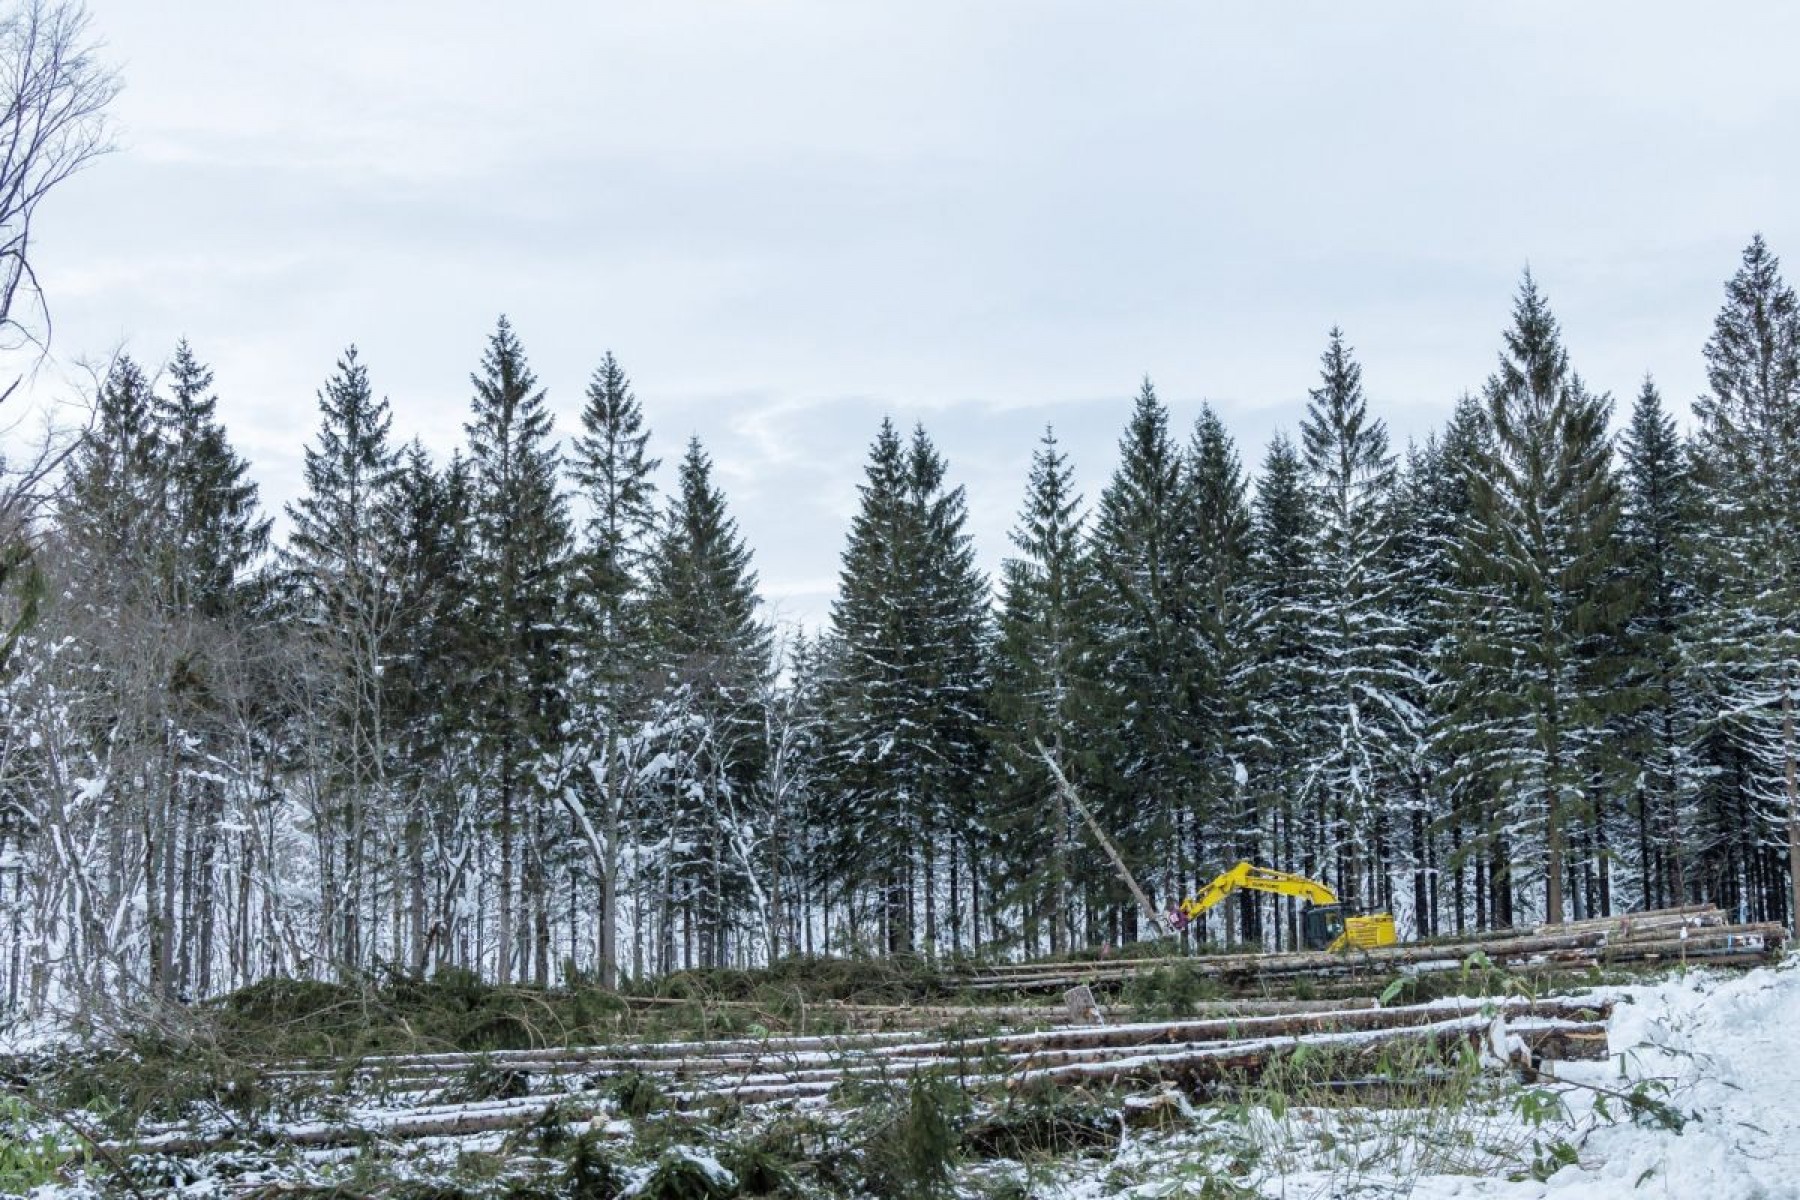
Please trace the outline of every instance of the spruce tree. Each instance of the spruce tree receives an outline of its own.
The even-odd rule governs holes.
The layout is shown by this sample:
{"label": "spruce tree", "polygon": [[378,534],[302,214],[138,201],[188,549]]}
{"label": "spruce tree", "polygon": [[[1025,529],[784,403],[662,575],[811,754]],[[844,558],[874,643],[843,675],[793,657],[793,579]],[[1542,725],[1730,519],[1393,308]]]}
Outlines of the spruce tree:
{"label": "spruce tree", "polygon": [[1390,907],[1388,806],[1417,735],[1419,716],[1409,693],[1412,673],[1399,614],[1391,516],[1395,499],[1396,468],[1383,422],[1369,417],[1360,368],[1340,329],[1333,328],[1321,360],[1321,384],[1311,392],[1301,436],[1317,520],[1314,529],[1313,636],[1319,666],[1313,727],[1318,735],[1309,768],[1334,877],[1343,896],[1364,898],[1377,907]]}
{"label": "spruce tree", "polygon": [[[921,426],[915,428],[908,455],[908,488],[920,531],[918,655],[921,670],[924,764],[923,783],[935,803],[926,811],[931,824],[923,848],[924,923],[927,953],[935,953],[941,925],[947,916],[952,953],[963,952],[965,929],[977,945],[993,831],[981,805],[989,745],[989,582],[977,567],[972,539],[967,532],[967,504],[963,488],[947,486],[947,464]],[[937,913],[941,868],[946,874],[942,887],[950,902],[949,914]]]}
{"label": "spruce tree", "polygon": [[624,646],[629,640],[630,599],[642,586],[643,565],[655,519],[655,471],[661,463],[647,454],[649,432],[644,425],[642,409],[620,364],[609,351],[589,382],[581,418],[583,434],[573,440],[572,475],[588,508],[576,582],[585,621],[594,626],[590,638],[600,638],[599,650]]}
{"label": "spruce tree", "polygon": [[1407,559],[1411,611],[1423,645],[1421,663],[1427,712],[1422,760],[1441,807],[1437,822],[1450,843],[1445,857],[1450,918],[1456,930],[1510,926],[1515,915],[1511,859],[1503,825],[1494,819],[1502,789],[1503,767],[1515,729],[1490,709],[1491,696],[1510,687],[1509,662],[1484,654],[1489,627],[1503,616],[1495,584],[1469,569],[1462,556],[1475,508],[1475,478],[1493,451],[1493,439],[1481,400],[1467,393],[1460,398],[1442,434],[1430,438],[1409,480],[1414,498]]}
{"label": "spruce tree", "polygon": [[[1309,817],[1301,802],[1306,792],[1306,762],[1314,733],[1309,721],[1316,710],[1311,615],[1315,515],[1305,477],[1305,467],[1291,439],[1279,433],[1272,441],[1256,481],[1249,569],[1249,666],[1246,731],[1249,799],[1262,818],[1273,866],[1317,878]],[[1285,907],[1285,945],[1299,947],[1298,907]]]}
{"label": "spruce tree", "polygon": [[[516,959],[528,964],[535,982],[548,984],[551,952],[548,906],[547,821],[550,801],[535,765],[550,751],[562,725],[568,632],[562,608],[572,536],[557,482],[558,464],[545,392],[539,388],[519,339],[503,315],[490,338],[478,372],[471,376],[474,392],[467,430],[474,491],[475,589],[482,648],[473,683],[483,706],[479,719],[492,773],[493,821],[500,842],[496,966],[502,983],[512,978]],[[521,890],[526,912],[517,912],[515,885]],[[516,935],[523,929],[530,934],[523,954]],[[521,830],[524,836],[522,861],[515,862]]]}
{"label": "spruce tree", "polygon": [[[1180,815],[1193,811],[1199,792],[1199,766],[1190,748],[1197,646],[1193,636],[1196,602],[1193,502],[1181,452],[1170,437],[1167,412],[1147,379],[1137,396],[1120,445],[1120,461],[1097,505],[1089,546],[1095,581],[1095,642],[1091,670],[1098,692],[1093,720],[1095,746],[1090,803],[1128,861],[1143,864],[1171,892],[1197,876],[1191,846],[1177,837]],[[1113,937],[1136,938],[1138,915],[1119,885],[1106,891],[1114,913]]]}
{"label": "spruce tree", "polygon": [[1705,349],[1709,392],[1696,401],[1698,478],[1714,526],[1708,531],[1708,574],[1718,596],[1705,653],[1713,683],[1722,700],[1716,722],[1737,728],[1757,763],[1751,809],[1766,807],[1771,823],[1786,823],[1790,920],[1800,913],[1800,739],[1796,732],[1794,688],[1800,687],[1800,513],[1794,502],[1800,494],[1800,302],[1781,275],[1779,261],[1758,234],[1745,250]]}
{"label": "spruce tree", "polygon": [[217,421],[212,371],[198,360],[185,338],[178,345],[168,371],[169,394],[156,401],[156,415],[169,456],[170,499],[174,558],[170,565],[171,600],[178,609],[191,609],[207,617],[224,617],[248,599],[242,593],[249,570],[267,549],[272,522],[259,514],[257,485],[249,478],[249,464],[232,449],[223,426]]}
{"label": "spruce tree", "polygon": [[[833,767],[843,808],[835,857],[852,887],[873,889],[885,944],[891,953],[913,950],[922,939],[928,953],[936,948],[938,870],[948,858],[951,938],[974,926],[979,912],[980,830],[971,820],[985,769],[987,584],[975,567],[961,488],[947,488],[945,465],[921,427],[906,446],[889,421],[884,421],[872,451],[844,558],[832,619],[835,663],[831,688]],[[965,922],[959,905],[966,891],[972,918]]]}
{"label": "spruce tree", "polygon": [[1073,466],[1048,427],[1032,458],[1024,504],[1009,538],[1018,554],[1004,560],[991,701],[998,755],[993,781],[1005,831],[1004,843],[1016,902],[1023,905],[1033,933],[1040,922],[1047,927],[1050,952],[1058,954],[1074,944],[1075,849],[1082,834],[1065,798],[1053,785],[1036,749],[1040,741],[1069,772],[1065,743],[1079,743],[1080,675],[1086,640],[1083,606],[1086,591],[1081,542],[1081,497],[1074,491]]}
{"label": "spruce tree", "polygon": [[[384,702],[397,751],[394,783],[404,804],[399,849],[404,865],[406,963],[416,976],[448,958],[457,897],[451,890],[457,876],[448,860],[465,836],[458,803],[463,758],[471,736],[471,670],[476,652],[470,597],[472,537],[468,469],[459,456],[438,471],[417,440],[404,447],[381,520],[391,555],[389,573],[395,619],[383,681]],[[444,858],[431,863],[431,847],[439,847]]]}
{"label": "spruce tree", "polygon": [[684,926],[699,945],[698,966],[727,966],[730,940],[748,917],[754,930],[766,929],[770,902],[758,871],[760,844],[768,829],[767,815],[756,808],[762,751],[763,716],[759,709],[770,670],[771,631],[759,620],[755,578],[750,552],[712,479],[711,463],[697,438],[691,439],[678,471],[678,484],[656,540],[648,572],[648,614],[658,676],[657,706],[664,731],[658,758],[675,765],[665,771],[659,826],[666,836],[662,926],[667,970],[675,922],[672,906],[680,902]]}
{"label": "spruce tree", "polygon": [[581,418],[583,433],[573,443],[572,474],[588,512],[572,581],[577,632],[573,694],[576,735],[584,741],[588,766],[574,776],[582,810],[575,814],[593,858],[599,893],[596,954],[602,986],[613,987],[617,979],[618,884],[630,784],[639,747],[625,728],[641,707],[642,675],[648,668],[642,615],[645,563],[655,519],[653,475],[660,462],[647,454],[649,433],[627,375],[609,351],[589,382]]}
{"label": "spruce tree", "polygon": [[916,617],[907,608],[920,535],[908,506],[904,447],[890,420],[884,420],[871,450],[842,561],[831,617],[833,668],[829,696],[833,761],[833,792],[840,809],[830,817],[836,837],[830,855],[855,927],[857,893],[867,888],[874,896],[884,947],[891,952],[912,950],[914,930],[911,899],[912,851],[923,832],[910,780],[917,771],[913,744],[900,735],[915,728],[912,659],[916,643]]}
{"label": "spruce tree", "polygon": [[1439,620],[1450,586],[1438,553],[1446,532],[1443,515],[1433,508],[1442,484],[1436,440],[1409,445],[1383,517],[1391,531],[1387,553],[1378,564],[1393,586],[1384,610],[1393,627],[1393,644],[1403,670],[1394,687],[1412,717],[1393,764],[1396,774],[1389,779],[1390,794],[1384,799],[1393,864],[1407,867],[1411,877],[1411,923],[1420,936],[1434,936],[1439,930],[1445,878],[1441,841],[1448,813],[1444,765],[1435,752],[1433,723],[1435,698],[1440,682],[1434,672],[1433,655],[1442,633]]}
{"label": "spruce tree", "polygon": [[182,831],[177,758],[186,740],[185,707],[191,692],[189,673],[182,666],[193,648],[186,631],[168,617],[161,570],[169,548],[167,453],[155,421],[152,385],[130,357],[120,356],[109,371],[96,398],[94,419],[70,455],[66,484],[57,506],[57,553],[43,556],[59,628],[76,630],[67,657],[81,660],[90,713],[63,754],[87,752],[106,786],[107,846],[117,878],[141,877],[143,904],[120,914],[132,922],[122,933],[136,944],[121,964],[130,983],[142,984],[159,1000],[175,996],[177,863]]}
{"label": "spruce tree", "polygon": [[225,781],[215,764],[227,760],[237,729],[222,711],[227,694],[243,694],[235,682],[244,670],[245,629],[258,596],[252,567],[267,549],[272,522],[261,514],[248,463],[237,455],[217,417],[212,374],[181,341],[168,370],[169,394],[157,397],[155,412],[165,446],[167,487],[167,540],[162,558],[163,590],[172,618],[190,626],[191,652],[183,659],[183,673],[197,685],[182,689],[191,733],[181,760],[181,802],[188,831],[182,870],[183,937],[178,971],[181,988],[190,994],[207,995],[212,989],[216,860],[227,799]]}
{"label": "spruce tree", "polygon": [[388,441],[391,417],[386,400],[374,397],[365,365],[351,346],[319,393],[320,427],[302,455],[306,492],[286,509],[291,528],[283,560],[308,644],[308,683],[324,721],[309,734],[319,779],[311,793],[319,798],[314,816],[320,848],[321,949],[344,970],[361,967],[372,931],[364,922],[370,868],[381,869],[373,842],[384,812],[389,756],[386,669],[395,627],[388,545],[381,522],[399,461]]}
{"label": "spruce tree", "polygon": [[98,600],[110,589],[110,602],[147,603],[153,598],[157,582],[146,558],[166,542],[167,489],[167,448],[155,419],[155,400],[149,380],[131,358],[122,355],[114,362],[97,395],[93,422],[72,452],[57,524],[69,536],[74,577],[88,582],[88,594]]}
{"label": "spruce tree", "polygon": [[1654,908],[1687,902],[1689,883],[1690,804],[1696,782],[1692,754],[1697,713],[1685,654],[1695,602],[1693,569],[1695,500],[1686,450],[1653,382],[1646,377],[1620,445],[1623,468],[1623,500],[1619,529],[1622,564],[1630,583],[1631,609],[1624,629],[1630,664],[1622,683],[1633,691],[1636,709],[1622,722],[1642,769],[1635,780],[1638,886],[1643,906]]}
{"label": "spruce tree", "polygon": [[316,618],[332,625],[351,619],[377,602],[380,572],[376,515],[385,500],[398,466],[398,454],[389,443],[391,416],[387,400],[374,397],[365,365],[352,345],[338,361],[336,371],[317,395],[321,419],[314,442],[303,449],[304,496],[287,508],[291,527],[286,558],[300,585],[317,606]]}
{"label": "spruce tree", "polygon": [[[1196,874],[1187,882],[1198,886],[1235,860],[1259,858],[1259,814],[1248,786],[1247,758],[1250,678],[1254,665],[1249,655],[1251,522],[1246,483],[1235,447],[1212,407],[1203,406],[1187,450],[1185,471],[1188,496],[1191,594],[1189,723],[1194,789],[1183,820]],[[1259,897],[1244,891],[1237,902],[1239,935],[1248,940],[1261,937]]]}
{"label": "spruce tree", "polygon": [[[1542,831],[1546,920],[1564,921],[1571,827],[1594,818],[1605,797],[1591,770],[1600,732],[1617,699],[1611,691],[1621,664],[1614,635],[1623,610],[1620,582],[1614,573],[1619,497],[1610,462],[1609,397],[1590,394],[1571,368],[1549,305],[1527,271],[1521,286],[1498,369],[1485,388],[1484,416],[1493,441],[1471,480],[1473,506],[1460,548],[1463,568],[1495,606],[1474,648],[1484,664],[1500,671],[1509,684],[1483,698],[1509,753],[1499,769],[1512,796],[1510,836]],[[1515,843],[1514,861],[1528,857]]]}

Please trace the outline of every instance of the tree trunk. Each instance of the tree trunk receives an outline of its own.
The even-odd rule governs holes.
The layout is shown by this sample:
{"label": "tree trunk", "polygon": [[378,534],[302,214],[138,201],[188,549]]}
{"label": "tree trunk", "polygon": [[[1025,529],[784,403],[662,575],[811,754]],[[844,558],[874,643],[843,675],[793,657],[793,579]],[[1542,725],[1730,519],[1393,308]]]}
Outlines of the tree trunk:
{"label": "tree trunk", "polygon": [[1431,919],[1429,881],[1426,868],[1425,821],[1421,799],[1415,786],[1415,806],[1412,815],[1413,889],[1413,900],[1415,913],[1415,926],[1421,936],[1429,936],[1436,932]]}
{"label": "tree trunk", "polygon": [[1559,787],[1560,772],[1556,747],[1553,743],[1545,771],[1546,839],[1547,854],[1546,869],[1546,921],[1552,925],[1564,922],[1564,875],[1565,853]]}
{"label": "tree trunk", "polygon": [[502,767],[500,806],[500,854],[496,974],[498,983],[503,987],[511,981],[513,901],[512,863],[513,859],[513,755],[510,736],[503,740],[501,749]]}
{"label": "tree trunk", "polygon": [[413,805],[406,829],[410,931],[411,946],[409,960],[411,972],[416,977],[424,978],[427,959],[427,919],[426,876],[424,856],[424,833],[427,816],[425,810],[425,788],[412,788]]}
{"label": "tree trunk", "polygon": [[548,988],[550,980],[550,967],[553,951],[549,914],[550,909],[548,871],[546,860],[547,836],[545,828],[547,806],[540,801],[534,804],[531,824],[532,844],[530,848],[531,910],[534,939],[534,982],[541,988]]}
{"label": "tree trunk", "polygon": [[205,801],[196,834],[199,840],[196,867],[195,893],[198,916],[194,994],[198,997],[208,996],[213,992],[214,951],[217,923],[217,889],[215,877],[219,843],[219,826],[224,806],[223,787],[215,782],[207,782],[205,786]]}
{"label": "tree trunk", "polygon": [[599,882],[599,916],[597,930],[597,950],[599,978],[601,986],[609,990],[616,990],[618,983],[617,950],[617,926],[618,892],[617,885],[618,857],[617,848],[618,828],[615,822],[608,832],[608,855]]}
{"label": "tree trunk", "polygon": [[1791,897],[1789,908],[1789,926],[1800,935],[1800,782],[1797,778],[1795,731],[1791,682],[1784,676],[1781,698],[1787,815],[1788,852]]}

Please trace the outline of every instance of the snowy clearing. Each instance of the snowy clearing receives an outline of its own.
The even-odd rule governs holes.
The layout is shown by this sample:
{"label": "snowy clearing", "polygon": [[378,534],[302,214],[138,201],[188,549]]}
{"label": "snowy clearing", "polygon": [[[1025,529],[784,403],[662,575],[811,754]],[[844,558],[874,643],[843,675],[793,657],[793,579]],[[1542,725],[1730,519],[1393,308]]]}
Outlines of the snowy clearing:
{"label": "snowy clearing", "polygon": [[[1800,1196],[1800,1120],[1793,1106],[1800,1097],[1800,961],[1791,956],[1783,965],[1738,975],[1694,973],[1653,985],[1609,988],[1595,995],[1613,998],[1608,1061],[1551,1065],[1557,1081],[1588,1086],[1527,1088],[1494,1109],[1427,1115],[1407,1111],[1297,1109],[1196,1117],[1194,1129],[1125,1141],[1110,1160],[1058,1171],[1055,1179],[1034,1179],[1029,1194],[1058,1200],[1234,1195],[1310,1200],[1349,1196],[1409,1195],[1419,1200],[1447,1198],[1595,1200],[1623,1197],[1723,1200],[1780,1200]],[[1620,1098],[1645,1083],[1667,1109],[1632,1114]],[[1528,1092],[1556,1093],[1551,1112],[1536,1113],[1517,1099]],[[1204,1191],[1221,1174],[1240,1191]],[[1494,1174],[1479,1174],[1483,1150],[1493,1151]]]}

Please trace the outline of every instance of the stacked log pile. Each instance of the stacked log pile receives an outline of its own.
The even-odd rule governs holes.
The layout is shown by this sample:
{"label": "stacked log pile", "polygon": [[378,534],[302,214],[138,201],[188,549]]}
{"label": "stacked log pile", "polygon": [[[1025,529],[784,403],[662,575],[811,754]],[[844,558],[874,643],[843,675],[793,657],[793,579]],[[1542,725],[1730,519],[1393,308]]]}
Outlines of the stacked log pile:
{"label": "stacked log pile", "polygon": [[[1605,1006],[1573,1000],[1511,1001],[1460,1000],[1390,1008],[1364,1007],[1058,1029],[962,1038],[920,1039],[897,1033],[565,1048],[475,1055],[418,1055],[364,1060],[350,1077],[342,1069],[296,1064],[273,1066],[264,1075],[270,1086],[359,1081],[365,1094],[391,1097],[351,1106],[339,1117],[209,1135],[172,1127],[115,1149],[176,1155],[200,1153],[236,1139],[299,1146],[350,1145],[372,1137],[393,1139],[467,1135],[523,1127],[547,1120],[603,1123],[616,1107],[608,1097],[622,1077],[649,1079],[680,1110],[704,1112],[717,1105],[824,1105],[849,1085],[880,1085],[928,1072],[954,1081],[971,1094],[1000,1095],[1044,1085],[1138,1089],[1173,1085],[1191,1093],[1252,1082],[1302,1044],[1330,1053],[1334,1068],[1348,1076],[1364,1073],[1378,1056],[1402,1045],[1445,1052],[1457,1044],[1509,1047],[1528,1058],[1595,1059],[1606,1056]],[[526,1096],[468,1103],[434,1102],[477,1066],[522,1075],[531,1089]]]}
{"label": "stacked log pile", "polygon": [[1784,949],[1787,930],[1779,924],[1734,924],[1715,906],[1690,906],[1554,925],[1362,950],[1331,952],[1204,954],[1191,957],[1052,964],[1014,964],[989,967],[962,977],[959,982],[971,993],[1025,993],[1063,990],[1072,986],[1117,984],[1177,962],[1216,979],[1223,987],[1244,990],[1308,979],[1333,984],[1354,983],[1362,986],[1401,974],[1460,968],[1478,953],[1495,966],[1545,973],[1589,970],[1601,967],[1680,962],[1743,966],[1778,960]]}
{"label": "stacked log pile", "polygon": [[[619,1118],[619,1093],[648,1085],[680,1114],[701,1120],[718,1109],[852,1103],[868,1089],[926,1074],[953,1081],[971,1094],[997,1097],[1046,1086],[1120,1090],[1177,1089],[1191,1095],[1234,1094],[1307,1046],[1321,1087],[1370,1085],[1377,1060],[1431,1063],[1466,1045],[1529,1072],[1537,1059],[1597,1059],[1606,1056],[1605,1006],[1576,1000],[1455,1000],[1382,1008],[1367,998],[1403,972],[1457,969],[1472,960],[1533,973],[1659,962],[1748,965],[1778,958],[1786,942],[1780,925],[1733,925],[1718,909],[1698,906],[1350,953],[1218,954],[1173,959],[995,966],[957,978],[955,987],[1001,997],[1116,984],[1176,962],[1217,979],[1226,990],[1291,989],[1303,980],[1320,995],[1351,989],[1363,1000],[1237,1000],[1213,1002],[1186,1020],[1118,1023],[1122,1010],[1081,994],[1082,1004],[846,1006],[836,1016],[888,1027],[857,1033],[569,1047],[485,1054],[428,1054],[369,1058],[356,1063],[266,1063],[260,1081],[270,1094],[300,1097],[291,1120],[225,1130],[169,1125],[103,1150],[188,1156],[235,1144],[312,1147],[352,1146],[367,1140],[470,1136],[548,1123],[605,1126]],[[506,1076],[509,1098],[455,1102],[472,1078]],[[1012,1032],[929,1036],[903,1026],[927,1022],[941,1028],[1009,1024]],[[1114,1024],[1078,1023],[1103,1010]]]}

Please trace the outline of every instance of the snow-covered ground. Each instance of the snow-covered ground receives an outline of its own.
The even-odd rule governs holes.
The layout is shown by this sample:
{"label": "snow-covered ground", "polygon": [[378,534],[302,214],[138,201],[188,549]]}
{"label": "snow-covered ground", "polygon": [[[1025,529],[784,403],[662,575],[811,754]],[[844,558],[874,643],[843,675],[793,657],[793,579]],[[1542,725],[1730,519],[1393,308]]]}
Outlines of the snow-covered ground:
{"label": "snow-covered ground", "polygon": [[[1461,1077],[1466,1103],[1407,1108],[1401,1101],[1309,1107],[1309,1095],[1269,1084],[1224,1103],[1191,1105],[1177,1095],[1133,1100],[1134,1120],[1121,1120],[1118,1141],[1095,1155],[1028,1164],[974,1163],[960,1173],[962,1197],[1014,1196],[1050,1200],[1197,1198],[1201,1200],[1317,1200],[1401,1196],[1425,1200],[1595,1200],[1630,1197],[1707,1200],[1800,1200],[1800,955],[1781,964],[1744,973],[1691,972],[1659,983],[1603,989],[1589,997],[1612,1000],[1607,1061],[1550,1064],[1546,1078],[1524,1084],[1499,1065]],[[242,1159],[223,1171],[236,1152],[196,1161],[184,1197],[224,1197],[259,1181],[275,1185],[345,1178],[363,1151],[341,1149]],[[504,1134],[485,1134],[396,1145],[385,1169],[396,1179],[443,1172],[472,1149],[506,1155]],[[43,1187],[39,1200],[105,1195],[98,1174],[86,1185]],[[703,1145],[681,1152],[708,1179],[726,1174]],[[630,1145],[631,1123],[596,1119],[614,1145]],[[643,1187],[658,1159],[628,1167],[624,1182]]]}
{"label": "snow-covered ground", "polygon": [[[1560,1200],[1633,1196],[1727,1200],[1771,1200],[1800,1197],[1800,959],[1791,957],[1784,966],[1733,976],[1692,975],[1651,988],[1623,989],[1609,1026],[1610,1063],[1569,1064],[1559,1072],[1576,1080],[1616,1090],[1636,1079],[1667,1080],[1666,1102],[1687,1118],[1678,1134],[1645,1120],[1598,1124],[1579,1147],[1579,1160],[1539,1184],[1501,1184],[1488,1181],[1435,1182],[1417,1194],[1428,1196],[1556,1197]],[[1584,1099],[1585,1113],[1592,1120],[1592,1092]]]}
{"label": "snow-covered ground", "polygon": [[1261,1196],[1289,1200],[1327,1200],[1355,1196],[1409,1196],[1419,1200],[1607,1200],[1636,1197],[1676,1200],[1787,1200],[1800,1197],[1800,956],[1780,966],[1739,974],[1690,973],[1658,984],[1606,989],[1615,1006],[1608,1028],[1610,1059],[1604,1062],[1551,1064],[1558,1082],[1496,1089],[1487,1102],[1431,1113],[1391,1109],[1201,1109],[1190,1127],[1160,1134],[1123,1136],[1118,1152],[1019,1180],[1030,1195],[1059,1199]]}

